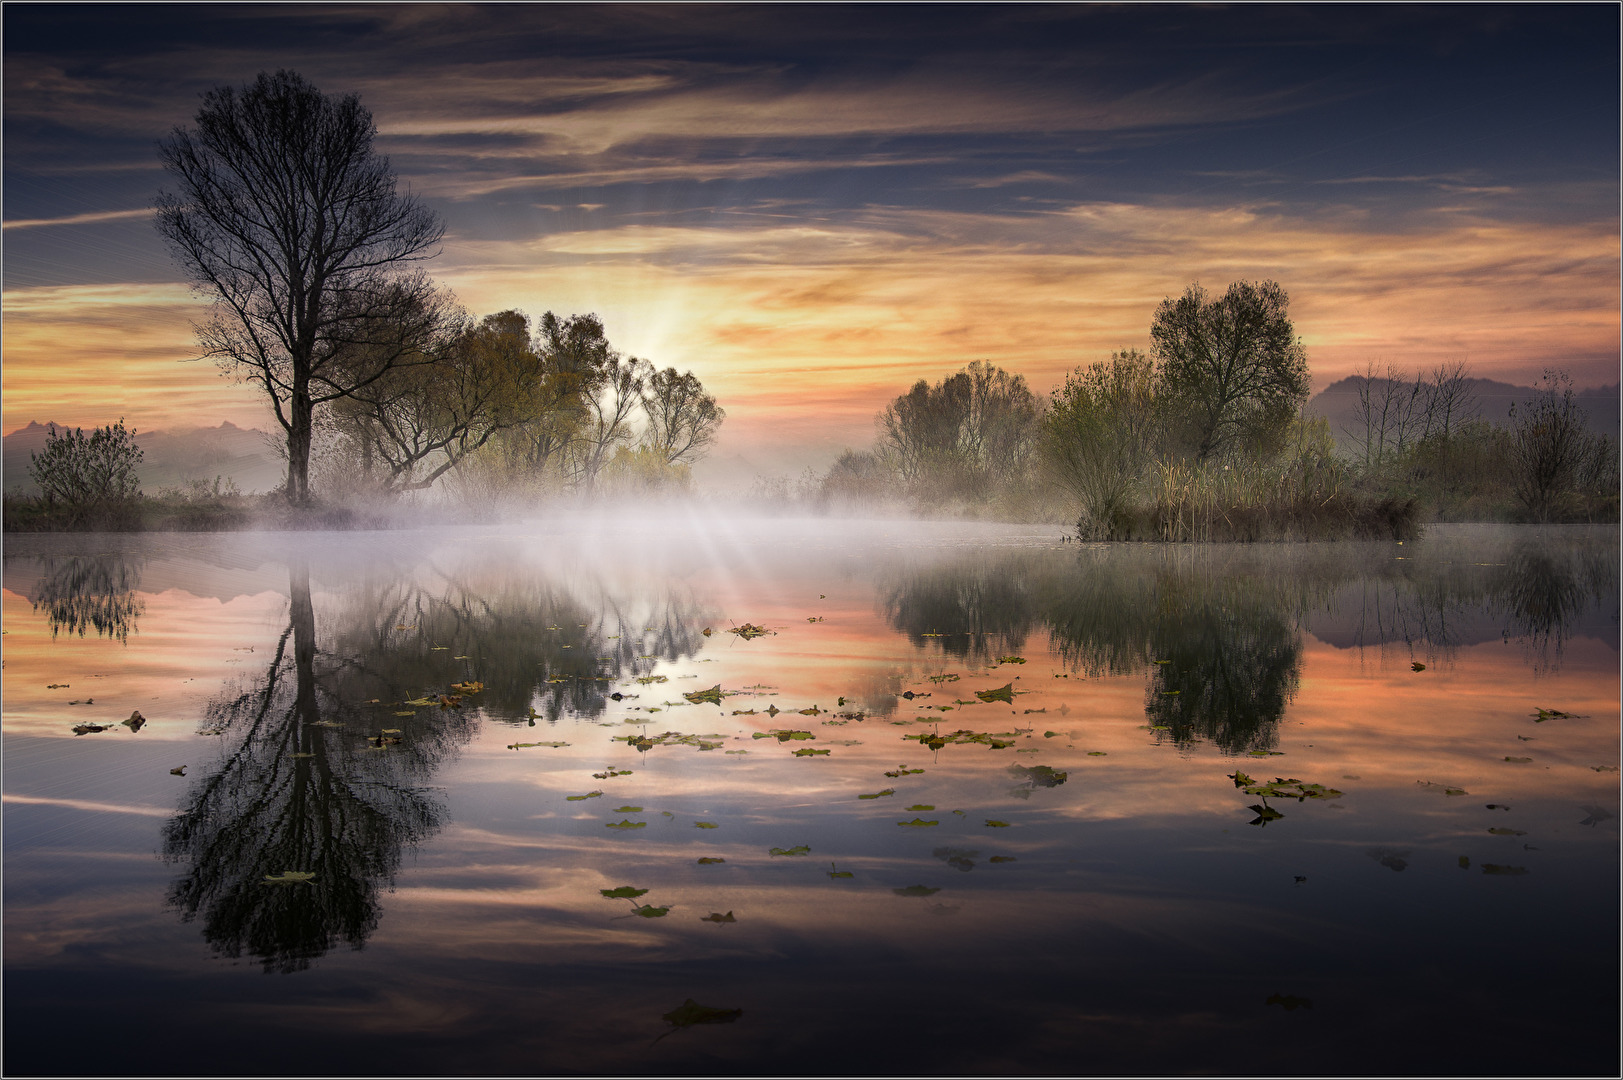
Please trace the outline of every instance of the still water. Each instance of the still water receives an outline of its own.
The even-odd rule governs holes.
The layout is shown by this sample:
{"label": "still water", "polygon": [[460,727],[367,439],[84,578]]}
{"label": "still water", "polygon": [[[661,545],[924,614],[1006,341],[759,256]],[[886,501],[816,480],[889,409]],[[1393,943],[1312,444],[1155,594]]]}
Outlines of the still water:
{"label": "still water", "polygon": [[4,565],[5,1073],[26,1074],[974,1073],[979,1074],[1616,1074],[1619,1031],[1619,532],[1614,528],[1437,527],[1421,543],[1173,547],[1062,544],[1058,529],[960,524],[625,519],[419,533],[8,537]]}

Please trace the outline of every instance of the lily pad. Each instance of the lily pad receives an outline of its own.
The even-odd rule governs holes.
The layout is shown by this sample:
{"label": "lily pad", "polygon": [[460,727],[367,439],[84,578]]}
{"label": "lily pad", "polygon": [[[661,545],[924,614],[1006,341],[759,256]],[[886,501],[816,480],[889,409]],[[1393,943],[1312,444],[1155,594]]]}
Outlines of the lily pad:
{"label": "lily pad", "polygon": [[606,898],[621,899],[633,899],[645,894],[649,890],[630,886],[622,886],[612,889],[600,890],[601,895]]}
{"label": "lily pad", "polygon": [[936,808],[932,805],[924,804],[918,804],[904,808],[910,812],[925,812],[932,811]]}
{"label": "lily pad", "polygon": [[602,796],[604,793],[600,790],[596,790],[582,795],[576,795],[566,796],[566,801],[581,801],[592,798]]}
{"label": "lily pad", "polygon": [[793,755],[799,757],[822,756],[827,756],[831,754],[831,750],[826,749],[804,748],[794,750]]}
{"label": "lily pad", "polygon": [[698,821],[694,823],[694,827],[704,829],[714,829],[719,828],[719,823],[708,821]]}
{"label": "lily pad", "polygon": [[643,807],[627,805],[625,806],[614,808],[613,812],[626,814],[633,813],[639,813],[643,812]]}

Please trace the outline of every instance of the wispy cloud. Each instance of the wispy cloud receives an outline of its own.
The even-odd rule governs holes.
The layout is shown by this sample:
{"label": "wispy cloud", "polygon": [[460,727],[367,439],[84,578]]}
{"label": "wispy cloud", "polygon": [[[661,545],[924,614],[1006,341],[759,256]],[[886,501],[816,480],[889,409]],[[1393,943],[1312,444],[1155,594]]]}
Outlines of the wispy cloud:
{"label": "wispy cloud", "polygon": [[6,220],[3,224],[4,230],[9,230],[55,226],[65,226],[91,224],[122,220],[129,220],[152,217],[151,209],[137,209],[138,210],[103,211],[83,213],[56,218],[41,218]]}

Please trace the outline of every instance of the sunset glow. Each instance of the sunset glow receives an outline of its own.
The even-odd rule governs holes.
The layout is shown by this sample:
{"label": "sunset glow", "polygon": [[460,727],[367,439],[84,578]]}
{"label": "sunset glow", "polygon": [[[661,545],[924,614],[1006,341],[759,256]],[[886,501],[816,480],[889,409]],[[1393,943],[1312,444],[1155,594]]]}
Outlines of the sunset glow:
{"label": "sunset glow", "polygon": [[147,208],[165,182],[153,144],[173,127],[192,123],[200,92],[286,66],[331,94],[360,93],[397,174],[446,221],[443,251],[429,269],[471,311],[598,312],[618,349],[698,374],[729,414],[709,467],[733,475],[798,471],[872,439],[874,413],[909,384],[984,359],[1023,374],[1040,393],[1115,349],[1146,346],[1154,306],[1190,283],[1272,278],[1286,288],[1317,389],[1372,363],[1414,369],[1463,358],[1475,375],[1526,384],[1556,366],[1587,387],[1619,379],[1618,16],[1616,8],[925,8],[141,6],[90,9],[9,6],[5,13],[4,430],[36,422],[272,426],[265,401],[196,357],[191,323],[205,312],[152,229]]}

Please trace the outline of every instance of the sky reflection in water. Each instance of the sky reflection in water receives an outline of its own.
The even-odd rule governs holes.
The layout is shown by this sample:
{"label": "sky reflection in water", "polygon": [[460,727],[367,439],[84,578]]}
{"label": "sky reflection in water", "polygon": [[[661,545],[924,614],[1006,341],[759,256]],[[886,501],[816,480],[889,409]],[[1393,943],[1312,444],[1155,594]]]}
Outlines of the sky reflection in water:
{"label": "sky reflection in water", "polygon": [[[1052,530],[895,522],[685,522],[356,536],[74,538],[78,551],[10,542],[5,566],[6,1062],[8,1072],[1238,1072],[1615,1072],[1617,1043],[1618,531],[1439,528],[1423,544],[1173,548],[1061,546]],[[1289,778],[1342,793],[1300,801],[1240,789]],[[117,1001],[92,1042],[68,1034],[88,1001]],[[116,724],[138,708],[149,723],[74,736],[74,724]],[[727,631],[747,622],[775,631],[749,641]],[[683,699],[717,685],[722,705]]]}

